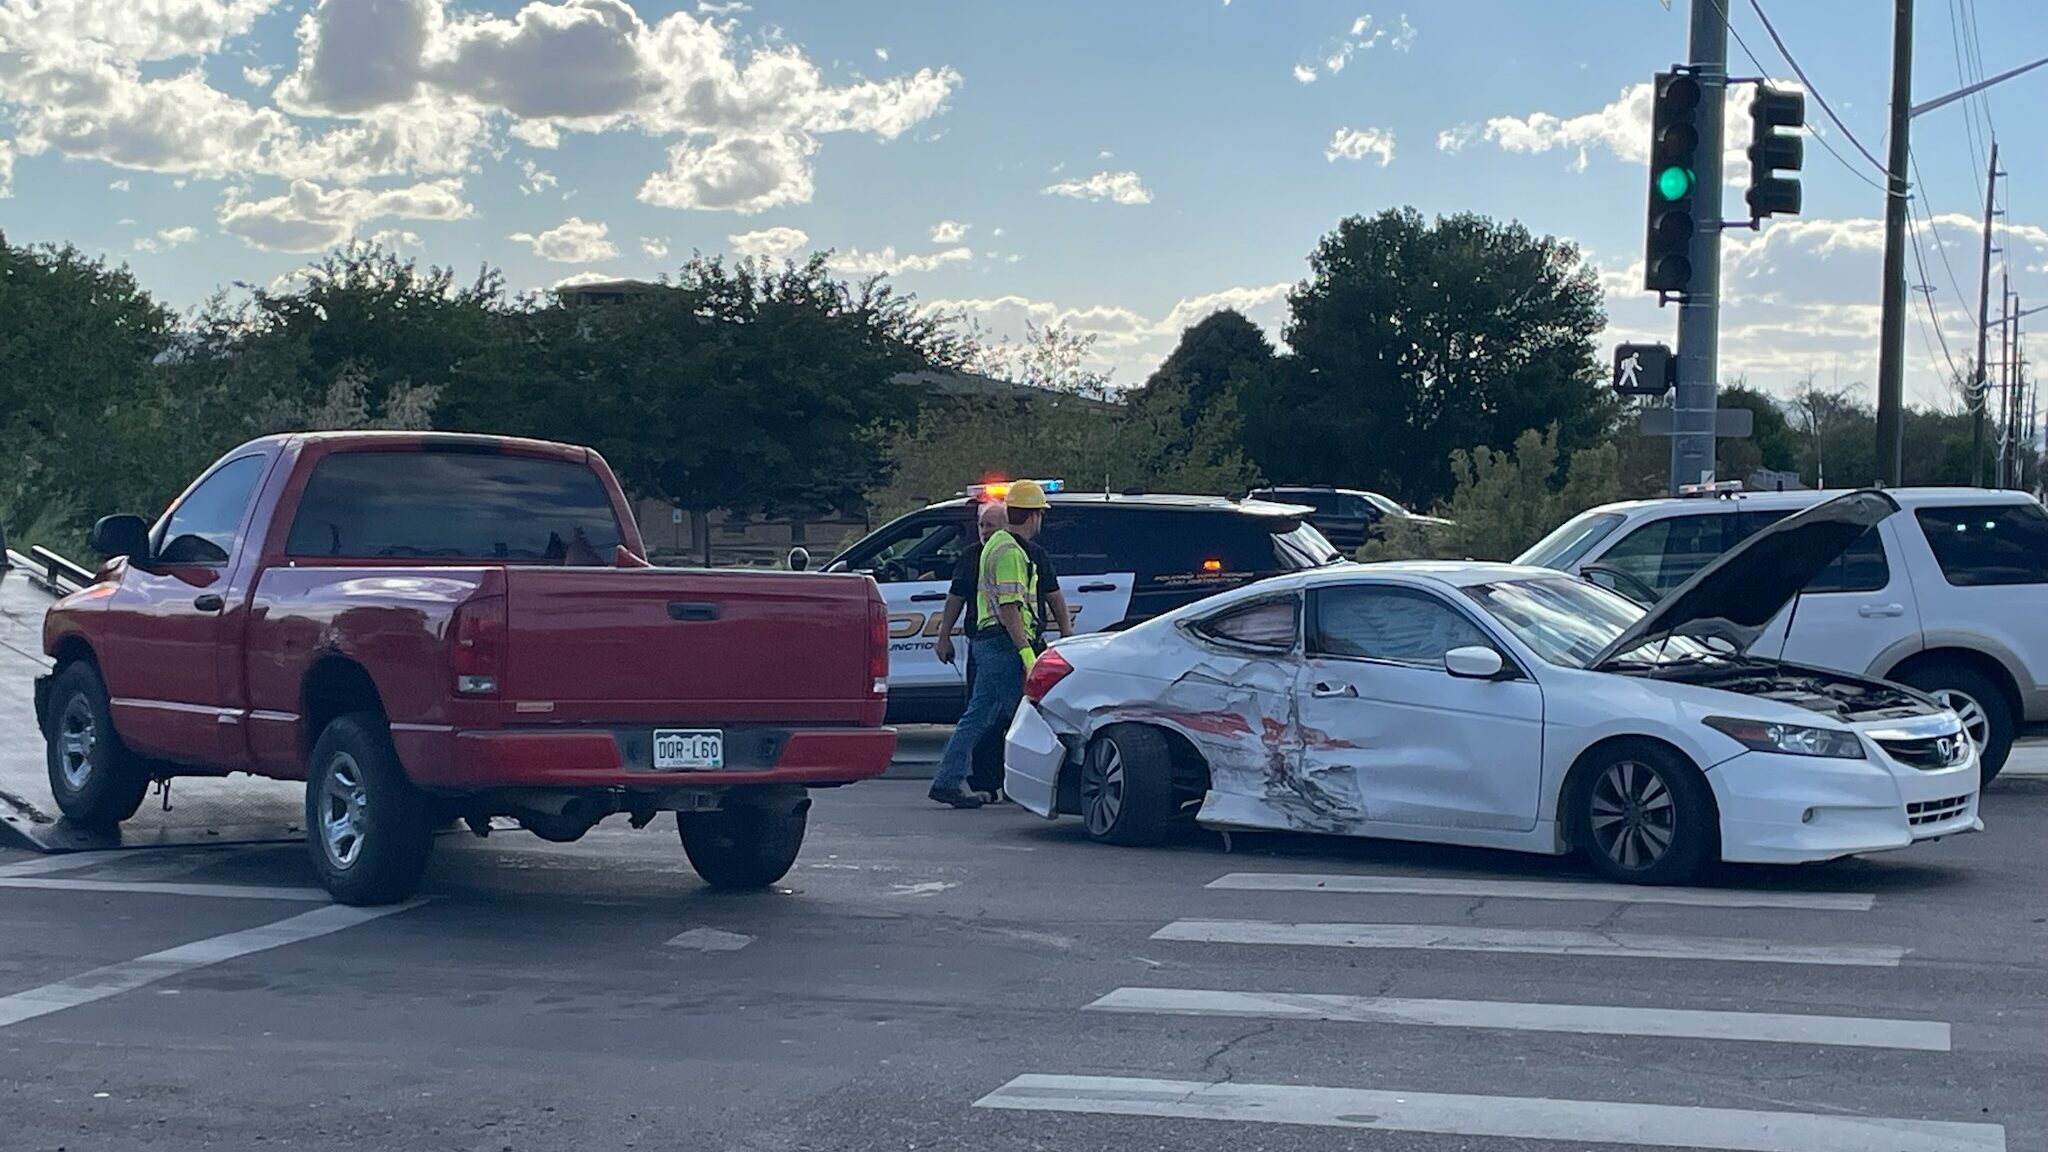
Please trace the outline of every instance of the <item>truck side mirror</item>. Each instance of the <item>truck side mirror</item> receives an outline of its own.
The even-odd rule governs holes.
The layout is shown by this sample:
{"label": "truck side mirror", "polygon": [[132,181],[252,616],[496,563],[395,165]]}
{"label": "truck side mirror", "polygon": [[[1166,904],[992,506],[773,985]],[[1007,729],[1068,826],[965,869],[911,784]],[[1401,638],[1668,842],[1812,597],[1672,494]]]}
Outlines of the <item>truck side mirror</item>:
{"label": "truck side mirror", "polygon": [[89,536],[90,547],[103,558],[110,559],[123,558],[138,562],[147,560],[150,553],[149,527],[140,517],[132,515],[115,515],[102,518],[96,522]]}
{"label": "truck side mirror", "polygon": [[806,548],[799,546],[791,549],[788,555],[787,562],[788,569],[793,572],[803,572],[808,570],[811,562],[811,556]]}

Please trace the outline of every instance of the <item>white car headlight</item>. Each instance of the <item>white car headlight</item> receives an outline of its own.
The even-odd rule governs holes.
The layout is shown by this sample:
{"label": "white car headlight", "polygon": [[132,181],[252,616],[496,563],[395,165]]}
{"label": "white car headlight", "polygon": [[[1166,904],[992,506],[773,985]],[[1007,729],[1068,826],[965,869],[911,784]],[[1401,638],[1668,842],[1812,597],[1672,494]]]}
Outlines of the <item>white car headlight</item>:
{"label": "white car headlight", "polygon": [[1866,755],[1861,740],[1854,734],[1844,730],[1784,724],[1726,717],[1708,717],[1705,724],[1755,751],[1794,755],[1846,759],[1865,759]]}

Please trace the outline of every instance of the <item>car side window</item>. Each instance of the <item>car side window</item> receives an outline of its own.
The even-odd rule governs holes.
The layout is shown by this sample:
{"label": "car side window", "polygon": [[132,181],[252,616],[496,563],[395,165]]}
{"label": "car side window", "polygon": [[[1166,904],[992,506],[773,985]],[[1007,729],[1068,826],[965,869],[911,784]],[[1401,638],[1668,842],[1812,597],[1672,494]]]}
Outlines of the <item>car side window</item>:
{"label": "car side window", "polygon": [[174,508],[158,530],[156,562],[166,566],[187,567],[221,567],[227,564],[243,517],[262,478],[266,456],[245,456],[224,464],[199,484]]}
{"label": "car side window", "polygon": [[1963,587],[2024,585],[2048,583],[2048,514],[2039,505],[1995,505],[1927,507],[1916,510],[1915,516],[1948,584]]}
{"label": "car side window", "polygon": [[964,523],[958,517],[934,517],[908,521],[857,547],[835,568],[872,574],[880,583],[950,580],[960,557],[969,543]]}
{"label": "car side window", "polygon": [[1319,655],[1436,667],[1440,668],[1448,651],[1468,646],[1496,647],[1495,642],[1467,617],[1434,595],[1419,590],[1390,586],[1354,585],[1321,589],[1317,592],[1313,651]]}
{"label": "car side window", "polygon": [[1805,588],[1806,593],[1863,593],[1880,591],[1891,584],[1891,574],[1882,535],[1878,526],[1872,526]]}
{"label": "car side window", "polygon": [[1293,597],[1237,607],[1202,621],[1195,626],[1198,633],[1222,642],[1280,653],[1293,649],[1298,635],[1298,601]]}
{"label": "car side window", "polygon": [[1664,597],[1724,552],[1724,523],[1730,516],[1719,512],[1666,517],[1643,525],[1621,539],[1598,560],[1640,580]]}

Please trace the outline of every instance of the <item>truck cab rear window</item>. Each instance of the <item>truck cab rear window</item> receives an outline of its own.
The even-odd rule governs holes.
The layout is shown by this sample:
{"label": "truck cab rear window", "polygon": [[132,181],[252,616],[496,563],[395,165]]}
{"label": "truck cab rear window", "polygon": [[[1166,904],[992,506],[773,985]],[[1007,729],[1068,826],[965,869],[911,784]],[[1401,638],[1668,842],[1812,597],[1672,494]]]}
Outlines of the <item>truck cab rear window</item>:
{"label": "truck cab rear window", "polygon": [[287,540],[287,554],[297,558],[472,560],[587,567],[610,566],[622,538],[608,493],[591,467],[579,463],[508,455],[431,451],[339,453],[320,461],[309,479]]}

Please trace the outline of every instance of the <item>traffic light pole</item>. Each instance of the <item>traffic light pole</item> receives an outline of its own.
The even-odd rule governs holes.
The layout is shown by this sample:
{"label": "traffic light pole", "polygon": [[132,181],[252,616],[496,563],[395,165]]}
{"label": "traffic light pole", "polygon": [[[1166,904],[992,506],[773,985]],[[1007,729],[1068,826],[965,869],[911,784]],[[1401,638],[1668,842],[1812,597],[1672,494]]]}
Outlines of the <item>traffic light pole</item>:
{"label": "traffic light pole", "polygon": [[1679,307],[1670,476],[1671,495],[1677,495],[1680,486],[1711,480],[1715,461],[1720,260],[1719,255],[1722,218],[1727,24],[1722,0],[1692,0],[1688,61],[1700,86],[1699,133],[1693,215],[1697,225],[1690,247],[1691,284]]}

